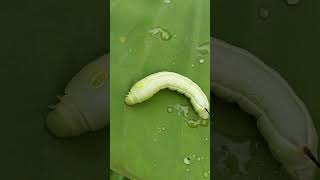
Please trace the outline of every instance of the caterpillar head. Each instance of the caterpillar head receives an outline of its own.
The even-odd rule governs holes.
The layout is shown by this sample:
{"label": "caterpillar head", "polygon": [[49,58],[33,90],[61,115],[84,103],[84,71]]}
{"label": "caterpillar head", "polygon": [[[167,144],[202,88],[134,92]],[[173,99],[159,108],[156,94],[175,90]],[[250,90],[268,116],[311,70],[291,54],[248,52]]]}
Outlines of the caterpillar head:
{"label": "caterpillar head", "polygon": [[84,117],[78,109],[73,103],[71,98],[66,95],[62,97],[61,101],[57,104],[55,109],[49,113],[47,117],[46,122],[48,128],[55,136],[60,137],[69,137],[79,135],[89,130],[89,128]]}
{"label": "caterpillar head", "polygon": [[133,105],[137,103],[137,97],[136,99],[135,95],[133,95],[130,91],[127,96],[126,94],[125,101],[125,103],[128,105]]}

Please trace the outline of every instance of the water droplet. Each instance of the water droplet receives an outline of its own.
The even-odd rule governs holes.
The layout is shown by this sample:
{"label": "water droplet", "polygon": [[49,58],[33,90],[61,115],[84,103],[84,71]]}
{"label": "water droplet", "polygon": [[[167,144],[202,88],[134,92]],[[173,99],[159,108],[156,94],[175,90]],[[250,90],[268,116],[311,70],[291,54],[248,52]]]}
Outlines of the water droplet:
{"label": "water droplet", "polygon": [[119,39],[121,43],[125,43],[126,41],[126,37],[122,36],[119,38]]}
{"label": "water droplet", "polygon": [[264,8],[260,8],[259,11],[259,17],[262,19],[267,19],[269,16],[269,10]]}
{"label": "water droplet", "polygon": [[171,2],[171,0],[163,0],[163,3],[168,4],[172,3]]}
{"label": "water droplet", "polygon": [[157,142],[157,139],[155,138],[152,140],[155,142]]}
{"label": "water droplet", "polygon": [[192,157],[195,158],[196,157],[193,153]]}
{"label": "water droplet", "polygon": [[286,3],[289,5],[296,5],[300,3],[300,0],[286,0]]}
{"label": "water droplet", "polygon": [[191,66],[193,69],[194,65],[194,64],[192,64]]}
{"label": "water droplet", "polygon": [[197,48],[197,49],[200,54],[209,54],[210,52],[210,43],[208,42],[203,42],[205,43],[201,43]]}
{"label": "water droplet", "polygon": [[200,58],[199,61],[200,64],[203,64],[205,60],[202,58]]}
{"label": "water droplet", "polygon": [[174,33],[173,38],[176,38],[178,36],[175,34]]}
{"label": "water droplet", "polygon": [[155,27],[148,31],[151,36],[157,36],[155,35],[160,34],[160,38],[165,41],[167,41],[171,39],[172,38],[172,34],[167,30],[163,28],[159,27]]}
{"label": "water droplet", "polygon": [[170,107],[167,107],[167,111],[168,113],[172,113],[173,111],[174,110]]}
{"label": "water droplet", "polygon": [[198,127],[199,124],[198,121],[190,120],[188,120],[186,121],[188,126],[192,128],[194,128]]}
{"label": "water droplet", "polygon": [[206,141],[208,141],[210,139],[206,137],[205,140]]}
{"label": "water droplet", "polygon": [[175,108],[178,112],[178,115],[183,117],[186,118],[188,117],[189,111],[189,106],[184,106],[180,104],[176,104],[175,107]]}
{"label": "water droplet", "polygon": [[159,129],[158,127],[158,132],[159,134],[163,134],[164,133],[166,129],[164,127],[160,127]]}
{"label": "water droplet", "polygon": [[187,167],[186,172],[190,172],[190,169],[188,168]]}
{"label": "water droplet", "polygon": [[201,159],[202,158],[198,157],[197,160],[200,161]]}
{"label": "water droplet", "polygon": [[203,174],[202,174],[204,178],[208,178],[210,173],[208,171],[204,171]]}
{"label": "water droplet", "polygon": [[209,122],[209,120],[206,120],[202,119],[201,121],[200,119],[200,124],[203,128],[204,127],[208,126]]}
{"label": "water droplet", "polygon": [[191,163],[191,159],[188,157],[184,158],[184,162],[183,160],[184,164],[189,165]]}

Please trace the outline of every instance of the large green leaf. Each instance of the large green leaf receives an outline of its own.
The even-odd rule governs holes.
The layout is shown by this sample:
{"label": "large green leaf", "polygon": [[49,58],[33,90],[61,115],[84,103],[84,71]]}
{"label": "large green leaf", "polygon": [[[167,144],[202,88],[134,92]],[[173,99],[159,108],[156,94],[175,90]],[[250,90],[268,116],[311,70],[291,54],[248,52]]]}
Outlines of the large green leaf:
{"label": "large green leaf", "polygon": [[[210,31],[209,26],[210,12],[209,0],[159,0],[155,1],[145,0],[111,0],[111,90],[110,94],[111,100],[111,128],[110,133],[111,137],[110,162],[112,170],[133,179],[149,180],[168,179],[190,180],[208,178],[210,166],[210,126],[200,126],[193,128],[188,126],[185,119],[199,118],[193,109],[188,99],[179,93],[167,90],[163,90],[146,102],[132,106],[127,106],[124,102],[124,98],[134,82],[150,74],[161,71],[172,71],[188,77],[198,84],[209,98],[210,84],[209,35]],[[190,158],[190,164],[184,162],[185,158]]]}

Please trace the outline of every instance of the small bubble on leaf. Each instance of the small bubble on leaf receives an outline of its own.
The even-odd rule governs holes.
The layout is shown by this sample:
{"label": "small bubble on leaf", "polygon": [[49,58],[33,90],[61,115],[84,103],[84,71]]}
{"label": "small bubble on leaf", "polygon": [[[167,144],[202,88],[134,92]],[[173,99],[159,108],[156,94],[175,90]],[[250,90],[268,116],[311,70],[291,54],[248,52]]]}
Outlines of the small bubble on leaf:
{"label": "small bubble on leaf", "polygon": [[210,43],[209,42],[205,42],[200,44],[199,45],[197,48],[198,52],[201,54],[209,54],[210,52]]}
{"label": "small bubble on leaf", "polygon": [[119,39],[121,43],[125,43],[126,41],[126,37],[122,36],[119,38]]}
{"label": "small bubble on leaf", "polygon": [[191,159],[189,157],[185,157],[187,158],[183,158],[185,159],[183,160],[184,164],[188,165],[191,164]]}
{"label": "small bubble on leaf", "polygon": [[210,173],[208,171],[204,171],[202,175],[203,175],[203,177],[207,179],[208,178],[209,178]]}
{"label": "small bubble on leaf", "polygon": [[148,32],[152,37],[157,35],[160,34],[161,41],[162,40],[167,41],[171,39],[172,38],[172,34],[167,30],[164,28],[157,26],[159,27],[155,27],[148,31]]}

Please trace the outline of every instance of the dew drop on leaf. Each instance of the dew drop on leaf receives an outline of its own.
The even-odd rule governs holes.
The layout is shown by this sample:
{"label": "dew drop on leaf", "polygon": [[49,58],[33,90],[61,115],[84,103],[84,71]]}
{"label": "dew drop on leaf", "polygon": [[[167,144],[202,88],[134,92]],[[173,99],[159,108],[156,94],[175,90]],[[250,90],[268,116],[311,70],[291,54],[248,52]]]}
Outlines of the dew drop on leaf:
{"label": "dew drop on leaf", "polygon": [[208,171],[204,171],[202,175],[203,175],[203,177],[207,179],[208,177],[209,179],[209,172]]}
{"label": "dew drop on leaf", "polygon": [[175,108],[177,111],[179,116],[181,116],[185,118],[188,118],[189,116],[189,106],[185,106],[180,104],[176,104],[175,107]]}
{"label": "dew drop on leaf", "polygon": [[149,34],[153,37],[158,35],[159,33],[160,35],[161,40],[167,41],[171,39],[172,38],[172,34],[167,30],[164,28],[157,26],[159,27],[155,27],[148,31]]}
{"label": "dew drop on leaf", "polygon": [[187,124],[190,128],[194,128],[198,127],[199,123],[197,122],[199,121],[187,120]]}
{"label": "dew drop on leaf", "polygon": [[125,43],[126,41],[126,37],[122,36],[119,38],[119,39],[121,43]]}
{"label": "dew drop on leaf", "polygon": [[210,52],[210,43],[209,42],[205,42],[200,44],[199,45],[197,48],[198,52],[201,54],[209,54]]}
{"label": "dew drop on leaf", "polygon": [[185,157],[187,158],[183,158],[185,159],[183,160],[184,164],[188,165],[191,164],[191,159],[189,157]]}

